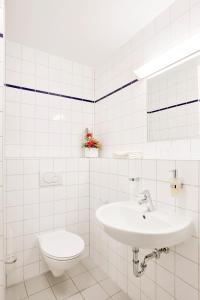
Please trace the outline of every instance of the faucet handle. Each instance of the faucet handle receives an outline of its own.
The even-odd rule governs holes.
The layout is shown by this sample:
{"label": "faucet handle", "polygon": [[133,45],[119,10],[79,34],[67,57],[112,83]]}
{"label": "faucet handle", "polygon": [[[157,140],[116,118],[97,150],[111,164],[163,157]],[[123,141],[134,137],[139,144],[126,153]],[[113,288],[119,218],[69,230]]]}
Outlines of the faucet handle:
{"label": "faucet handle", "polygon": [[146,192],[147,191],[143,191],[141,192],[137,195],[138,201],[138,202],[140,205],[146,202],[148,199]]}
{"label": "faucet handle", "polygon": [[139,205],[141,205],[145,203],[146,203],[146,199],[139,199],[138,202]]}
{"label": "faucet handle", "polygon": [[[153,211],[155,208],[152,200],[151,195],[149,191],[150,190],[144,190],[139,194],[141,195],[143,195],[143,198],[140,197],[140,198],[138,202],[138,204],[143,205],[141,204],[146,204],[147,206],[147,210],[149,211]],[[138,199],[139,197],[139,196],[138,194]]]}

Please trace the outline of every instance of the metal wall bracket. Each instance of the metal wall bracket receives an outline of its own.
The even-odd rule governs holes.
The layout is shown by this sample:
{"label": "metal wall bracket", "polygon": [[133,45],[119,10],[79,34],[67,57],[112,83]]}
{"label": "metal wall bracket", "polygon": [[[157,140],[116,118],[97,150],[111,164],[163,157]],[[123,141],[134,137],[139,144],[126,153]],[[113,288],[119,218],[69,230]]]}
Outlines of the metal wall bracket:
{"label": "metal wall bracket", "polygon": [[133,177],[129,178],[129,181],[132,182],[139,182],[140,180],[140,178],[138,177]]}
{"label": "metal wall bracket", "polygon": [[13,264],[17,262],[17,257],[13,255],[8,255],[5,259],[5,264]]}

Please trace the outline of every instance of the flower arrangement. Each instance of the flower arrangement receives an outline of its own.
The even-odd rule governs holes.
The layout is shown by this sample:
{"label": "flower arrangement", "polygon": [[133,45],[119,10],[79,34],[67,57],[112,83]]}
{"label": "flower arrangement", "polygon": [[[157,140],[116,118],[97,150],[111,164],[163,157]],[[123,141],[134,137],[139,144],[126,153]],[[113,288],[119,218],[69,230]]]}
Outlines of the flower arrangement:
{"label": "flower arrangement", "polygon": [[84,139],[83,147],[85,148],[89,148],[89,149],[93,148],[100,149],[101,147],[101,145],[99,141],[92,136],[94,135],[90,132],[86,132]]}

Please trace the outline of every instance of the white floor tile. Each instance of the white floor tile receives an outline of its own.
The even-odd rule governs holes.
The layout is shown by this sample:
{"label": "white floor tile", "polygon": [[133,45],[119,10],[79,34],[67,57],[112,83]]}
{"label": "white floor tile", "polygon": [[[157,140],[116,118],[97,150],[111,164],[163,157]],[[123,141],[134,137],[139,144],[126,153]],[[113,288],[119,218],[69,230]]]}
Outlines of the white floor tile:
{"label": "white floor tile", "polygon": [[[95,266],[92,261],[87,259],[85,263],[90,270],[86,272],[86,268],[80,264],[76,266],[76,268],[71,269],[70,272],[72,279],[69,278],[67,274],[57,278],[54,277],[51,272],[36,277],[25,281],[25,284],[21,283],[11,287],[6,290],[6,300],[130,300],[127,295],[120,291],[117,285],[99,268]],[[100,282],[97,284],[96,279]],[[77,277],[73,275],[78,274]],[[84,273],[81,272],[85,271]]]}
{"label": "white floor tile", "polygon": [[84,299],[80,293],[77,294],[71,297],[67,298],[67,300],[84,300]]}
{"label": "white floor tile", "polygon": [[83,273],[87,272],[87,270],[82,264],[78,264],[74,266],[74,267],[67,271],[68,275],[71,277],[73,277]]}
{"label": "white floor tile", "polygon": [[160,300],[158,299],[167,300],[174,300],[174,297],[169,295],[168,293],[159,287],[158,286],[156,290],[157,294],[157,299]]}
{"label": "white floor tile", "polygon": [[58,300],[66,299],[66,298],[71,296],[79,292],[78,291],[78,290],[74,284],[71,279],[69,279],[52,287],[54,293],[57,299]]}
{"label": "white floor tile", "polygon": [[97,268],[91,269],[90,272],[94,278],[98,281],[104,280],[104,279],[108,278],[107,274],[102,271],[98,266]]}
{"label": "white floor tile", "polygon": [[41,276],[34,277],[30,279],[26,280],[25,279],[25,284],[27,292],[29,296],[39,292],[48,288],[49,286],[49,284],[45,276],[43,275],[39,275]]}
{"label": "white floor tile", "polygon": [[120,289],[110,278],[108,278],[104,280],[99,282],[100,284],[109,296],[112,296],[121,290]]}
{"label": "white floor tile", "polygon": [[96,282],[96,280],[88,273],[90,272],[86,272],[86,273],[81,274],[75,277],[73,277],[73,280],[76,285],[80,291],[85,289],[95,284]]}
{"label": "white floor tile", "polygon": [[[147,297],[145,294],[141,293],[141,300],[152,300],[152,298]],[[153,299],[155,299],[154,297]]]}
{"label": "white floor tile", "polygon": [[27,295],[24,283],[21,283],[17,284],[7,288],[6,291],[6,300],[19,300],[24,299],[28,296]]}
{"label": "white floor tile", "polygon": [[91,287],[83,291],[82,290],[82,294],[85,300],[105,300],[109,298],[109,297],[99,284],[96,285]]}
{"label": "white floor tile", "polygon": [[128,295],[121,291],[121,292],[118,293],[113,296],[112,297],[113,300],[131,300],[128,296]]}
{"label": "white floor tile", "polygon": [[48,288],[49,286],[49,284],[44,274],[39,276],[35,277],[25,281],[25,287],[26,285],[27,292],[29,296],[41,291]]}
{"label": "white floor tile", "polygon": [[50,288],[45,290],[44,290],[29,297],[29,300],[56,300],[56,299],[51,289]]}
{"label": "white floor tile", "polygon": [[94,263],[94,261],[89,257],[88,257],[84,259],[80,262],[89,270],[90,270],[98,266]]}
{"label": "white floor tile", "polygon": [[46,273],[46,277],[50,285],[51,286],[55,285],[61,282],[65,281],[70,277],[66,274],[65,274],[59,277],[54,277],[52,273],[51,272],[47,272],[49,273]]}

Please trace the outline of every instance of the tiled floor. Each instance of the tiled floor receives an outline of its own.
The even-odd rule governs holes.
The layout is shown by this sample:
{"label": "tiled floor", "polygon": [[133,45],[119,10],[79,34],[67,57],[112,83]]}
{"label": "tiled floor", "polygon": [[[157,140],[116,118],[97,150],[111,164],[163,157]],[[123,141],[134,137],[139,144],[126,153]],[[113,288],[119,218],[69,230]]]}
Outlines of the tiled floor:
{"label": "tiled floor", "polygon": [[130,300],[118,287],[102,270],[95,265],[91,259],[87,258],[70,270],[64,275],[58,278],[54,278],[50,272],[28,280],[24,282],[8,288],[6,294],[6,300],[78,300]]}

